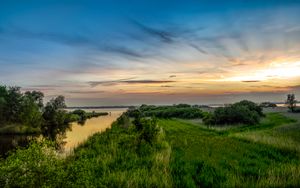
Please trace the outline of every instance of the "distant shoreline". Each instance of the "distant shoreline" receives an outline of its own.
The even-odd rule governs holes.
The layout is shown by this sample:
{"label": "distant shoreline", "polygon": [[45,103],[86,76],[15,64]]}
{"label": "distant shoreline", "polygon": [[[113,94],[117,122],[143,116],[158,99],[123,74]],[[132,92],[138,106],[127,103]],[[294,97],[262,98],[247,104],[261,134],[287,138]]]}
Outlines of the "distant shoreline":
{"label": "distant shoreline", "polygon": [[134,106],[76,106],[74,107],[68,107],[65,109],[102,109],[117,108],[129,108]]}
{"label": "distant shoreline", "polygon": [[[128,108],[140,106],[141,105],[130,105],[128,106],[75,106],[65,108],[67,109],[101,109],[118,108]],[[213,108],[216,107],[221,107],[227,105],[225,104],[209,104],[205,105],[201,104],[203,105],[196,104],[199,105],[201,107],[205,107],[205,106]],[[285,103],[279,102],[270,102],[279,106],[276,107],[284,107]],[[167,105],[158,105],[161,106],[169,106]],[[297,105],[300,105],[300,103],[297,103]],[[151,105],[150,103],[149,105]]]}

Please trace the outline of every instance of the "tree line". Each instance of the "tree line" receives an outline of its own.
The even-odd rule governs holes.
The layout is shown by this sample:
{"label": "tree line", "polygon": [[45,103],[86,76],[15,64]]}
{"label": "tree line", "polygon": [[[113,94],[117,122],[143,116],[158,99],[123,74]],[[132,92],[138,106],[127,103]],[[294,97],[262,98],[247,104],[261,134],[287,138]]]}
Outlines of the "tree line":
{"label": "tree line", "polygon": [[14,87],[0,86],[0,127],[7,126],[5,125],[25,126],[37,128],[44,136],[52,140],[56,139],[57,134],[64,132],[69,126],[70,118],[72,116],[63,109],[66,108],[65,100],[64,96],[58,96],[52,99],[44,105],[43,101],[44,97],[43,93],[39,91],[30,91],[22,92],[20,87]]}
{"label": "tree line", "polygon": [[154,116],[160,118],[176,118],[189,119],[200,118],[204,117],[202,112],[199,108],[191,106],[192,105],[186,104],[180,104],[169,106],[161,106],[149,105],[143,104],[137,109],[132,109],[127,112],[130,117],[136,117],[138,113],[139,114],[143,116],[150,117]]}

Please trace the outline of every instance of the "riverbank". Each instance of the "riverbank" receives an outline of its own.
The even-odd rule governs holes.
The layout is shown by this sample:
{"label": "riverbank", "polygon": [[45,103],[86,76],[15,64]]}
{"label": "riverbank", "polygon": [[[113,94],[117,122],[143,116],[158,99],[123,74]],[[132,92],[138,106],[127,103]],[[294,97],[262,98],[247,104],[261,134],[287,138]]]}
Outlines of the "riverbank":
{"label": "riverbank", "polygon": [[[20,124],[14,123],[6,123],[5,125],[1,125],[0,128],[0,135],[32,135],[41,134],[42,132],[40,127],[34,127],[27,125]],[[88,120],[86,119],[96,118],[101,116],[105,116],[109,115],[109,112],[94,112],[96,111],[89,112],[81,111],[85,113],[80,114],[72,113],[74,112],[69,112],[68,115],[70,116],[67,123],[75,123],[73,122],[84,124],[84,121]]]}
{"label": "riverbank", "polygon": [[[89,117],[84,122],[80,121],[79,114],[78,116],[77,120],[70,123],[69,127],[64,134],[59,137],[60,151],[62,155],[68,155],[73,152],[74,148],[88,139],[92,135],[98,132],[104,131],[111,126],[112,122],[113,122],[127,109],[89,109],[85,111],[85,116]],[[8,151],[13,150],[18,147],[22,147],[27,146],[30,141],[35,138],[41,138],[41,132],[40,128],[34,128],[32,131],[32,127],[16,124],[0,127],[0,132],[1,137],[0,142],[0,155],[5,156]]]}

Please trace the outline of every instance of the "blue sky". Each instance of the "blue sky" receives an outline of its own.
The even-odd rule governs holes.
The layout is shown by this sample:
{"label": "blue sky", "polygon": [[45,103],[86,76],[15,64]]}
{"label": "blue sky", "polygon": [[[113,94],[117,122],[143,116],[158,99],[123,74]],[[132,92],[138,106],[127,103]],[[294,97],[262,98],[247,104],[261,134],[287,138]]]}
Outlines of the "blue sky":
{"label": "blue sky", "polygon": [[69,105],[108,105],[149,103],[160,104],[185,102],[190,103],[225,103],[247,98],[257,101],[283,101],[286,94],[291,92],[300,95],[300,16],[300,1],[220,1],[169,1],[165,0],[139,1],[53,1],[0,1],[0,84],[21,86],[25,90],[41,90],[46,94],[47,99],[59,94],[65,95]]}

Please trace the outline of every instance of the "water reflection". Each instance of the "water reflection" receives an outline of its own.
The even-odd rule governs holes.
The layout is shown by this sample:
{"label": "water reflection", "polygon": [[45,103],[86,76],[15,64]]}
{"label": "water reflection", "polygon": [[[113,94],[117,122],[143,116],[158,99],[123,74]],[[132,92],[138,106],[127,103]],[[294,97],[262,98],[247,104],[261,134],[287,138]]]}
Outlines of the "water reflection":
{"label": "water reflection", "polygon": [[[109,112],[109,115],[105,116],[101,116],[94,118],[88,119],[84,122],[72,123],[69,129],[64,133],[56,136],[57,139],[56,142],[62,152],[68,153],[74,149],[77,146],[86,140],[90,136],[97,132],[101,132],[110,127],[113,122],[127,109],[123,108],[113,108],[111,109],[89,109],[84,111],[91,112],[93,111],[98,112]],[[12,151],[17,147],[23,147],[27,146],[29,142],[33,139],[42,137],[39,135],[32,135],[28,136],[20,135],[0,135],[0,155],[5,157],[8,151]],[[74,110],[73,108],[68,110]]]}
{"label": "water reflection", "polygon": [[110,127],[113,121],[114,122],[126,109],[124,108],[116,108],[112,109],[89,109],[85,111],[92,112],[92,111],[99,112],[109,112],[109,115],[105,116],[100,116],[96,118],[88,119],[85,121],[83,125],[80,123],[72,123],[71,128],[71,130],[66,132],[66,136],[64,140],[64,151],[68,153],[81,143],[85,141],[88,137],[94,134],[94,133],[104,131],[105,129]]}

